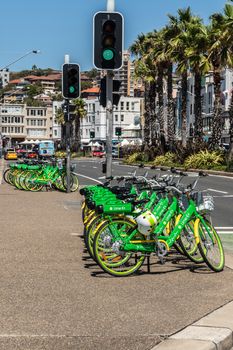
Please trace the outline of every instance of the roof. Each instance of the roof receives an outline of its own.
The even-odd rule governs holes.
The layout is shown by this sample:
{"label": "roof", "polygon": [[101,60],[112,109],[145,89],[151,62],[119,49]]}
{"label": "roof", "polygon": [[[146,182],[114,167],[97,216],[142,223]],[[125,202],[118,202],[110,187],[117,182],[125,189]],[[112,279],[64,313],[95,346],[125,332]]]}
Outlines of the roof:
{"label": "roof", "polygon": [[100,90],[100,88],[98,87],[93,87],[91,88],[87,88],[89,89],[82,90],[82,93],[85,93],[83,92],[87,93],[94,93],[99,94]]}
{"label": "roof", "polygon": [[47,76],[36,76],[30,75],[32,76],[26,76],[25,79],[32,81],[57,81],[61,80],[61,73],[57,73],[59,74],[51,74]]}

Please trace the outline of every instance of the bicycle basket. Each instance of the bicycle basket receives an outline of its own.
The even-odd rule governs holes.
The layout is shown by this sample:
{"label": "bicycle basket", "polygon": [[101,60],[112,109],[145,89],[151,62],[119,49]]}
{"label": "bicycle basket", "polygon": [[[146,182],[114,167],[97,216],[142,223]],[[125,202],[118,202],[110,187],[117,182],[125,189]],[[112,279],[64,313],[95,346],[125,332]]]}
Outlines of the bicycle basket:
{"label": "bicycle basket", "polygon": [[208,213],[214,210],[214,201],[213,196],[210,195],[206,192],[196,192],[194,195],[194,199],[196,203],[196,208],[199,213]]}

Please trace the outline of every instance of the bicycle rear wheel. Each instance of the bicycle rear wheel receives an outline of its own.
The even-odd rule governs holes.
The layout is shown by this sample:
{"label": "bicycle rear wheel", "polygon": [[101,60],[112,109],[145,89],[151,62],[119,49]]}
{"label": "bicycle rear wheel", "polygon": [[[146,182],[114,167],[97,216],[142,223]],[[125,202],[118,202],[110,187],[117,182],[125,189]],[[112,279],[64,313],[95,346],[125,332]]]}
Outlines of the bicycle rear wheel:
{"label": "bicycle rear wheel", "polygon": [[206,263],[210,269],[216,272],[220,272],[224,269],[225,259],[224,252],[221,240],[212,224],[204,218],[195,220],[195,234],[199,240],[198,247],[203,258]]}
{"label": "bicycle rear wheel", "polygon": [[[135,228],[135,224],[129,220],[125,218],[115,218],[110,221],[106,221],[102,224],[98,226],[94,235],[93,248],[95,260],[104,271],[111,275],[118,277],[123,277],[131,275],[135,273],[143,264],[145,259],[145,255],[140,252],[128,252],[120,250],[120,240],[116,241],[116,237],[114,237],[114,232],[118,232],[122,239],[127,235]],[[116,249],[118,245],[119,249]]]}

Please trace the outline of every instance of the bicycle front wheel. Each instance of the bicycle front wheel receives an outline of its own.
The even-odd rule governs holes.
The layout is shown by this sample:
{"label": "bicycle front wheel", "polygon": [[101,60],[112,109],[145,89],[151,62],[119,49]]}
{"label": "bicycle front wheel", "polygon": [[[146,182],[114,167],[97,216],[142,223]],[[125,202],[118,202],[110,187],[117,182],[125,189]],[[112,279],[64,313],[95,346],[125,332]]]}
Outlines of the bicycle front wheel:
{"label": "bicycle front wheel", "polygon": [[220,272],[224,269],[225,259],[224,252],[221,240],[212,224],[206,219],[202,218],[196,220],[194,225],[195,235],[198,241],[198,247],[201,254],[204,260],[210,269],[216,272]]}

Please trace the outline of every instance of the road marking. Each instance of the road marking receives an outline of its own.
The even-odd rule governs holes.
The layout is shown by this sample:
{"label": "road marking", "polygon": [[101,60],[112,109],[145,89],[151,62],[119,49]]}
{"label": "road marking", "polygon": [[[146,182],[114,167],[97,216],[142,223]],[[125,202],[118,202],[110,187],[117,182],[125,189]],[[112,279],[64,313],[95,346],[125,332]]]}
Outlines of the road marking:
{"label": "road marking", "polygon": [[227,195],[217,196],[217,195],[212,197],[217,198],[233,198],[233,195]]}
{"label": "road marking", "polygon": [[229,230],[233,230],[233,227],[214,227],[217,229],[222,230],[220,229]]}
{"label": "road marking", "polygon": [[208,188],[207,191],[210,191],[219,193],[228,194],[228,192],[223,191],[210,188]]}
{"label": "road marking", "polygon": [[77,173],[73,173],[75,174],[82,177],[86,178],[95,182],[102,184],[103,183],[93,178]]}
{"label": "road marking", "polygon": [[233,235],[233,227],[215,227],[215,228],[218,233],[218,234],[223,235]]}
{"label": "road marking", "polygon": [[93,166],[94,169],[97,169],[97,167]]}

